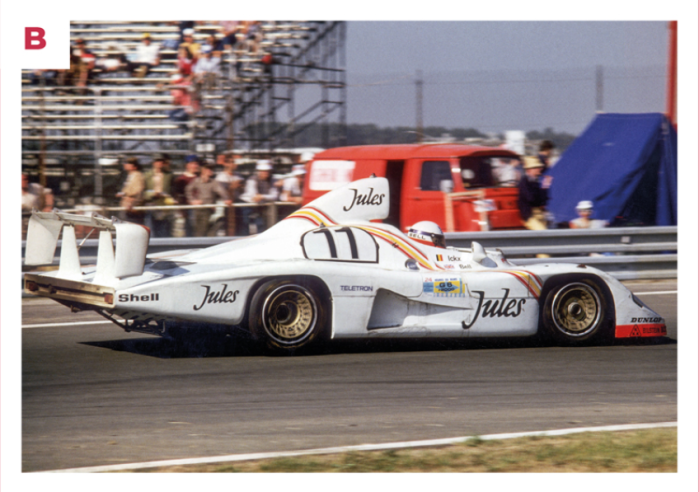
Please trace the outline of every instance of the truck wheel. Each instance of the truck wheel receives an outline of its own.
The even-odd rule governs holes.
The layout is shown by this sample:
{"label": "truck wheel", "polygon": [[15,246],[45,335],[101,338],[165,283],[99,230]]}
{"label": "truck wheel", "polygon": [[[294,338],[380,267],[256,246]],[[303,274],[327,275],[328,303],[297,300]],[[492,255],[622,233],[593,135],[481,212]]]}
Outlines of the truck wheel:
{"label": "truck wheel", "polygon": [[546,298],[542,317],[544,328],[549,336],[558,343],[569,345],[577,345],[594,340],[600,340],[608,334],[608,321],[606,315],[606,305],[605,298],[598,285],[592,280],[586,279],[558,285],[549,290]]}
{"label": "truck wheel", "polygon": [[291,281],[269,281],[261,286],[253,297],[250,307],[249,325],[253,336],[266,344],[268,348],[278,352],[290,353],[299,348],[306,346],[319,339],[326,325],[326,310],[317,291],[310,286],[297,284]]}

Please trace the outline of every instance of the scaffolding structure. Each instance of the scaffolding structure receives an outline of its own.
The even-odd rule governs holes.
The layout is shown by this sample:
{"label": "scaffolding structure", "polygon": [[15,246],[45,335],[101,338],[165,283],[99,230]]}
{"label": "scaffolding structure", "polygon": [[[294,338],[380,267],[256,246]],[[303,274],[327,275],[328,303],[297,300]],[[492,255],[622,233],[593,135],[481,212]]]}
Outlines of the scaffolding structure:
{"label": "scaffolding structure", "polygon": [[[101,197],[118,182],[121,161],[128,156],[137,156],[146,164],[157,152],[170,154],[175,172],[180,170],[187,154],[195,153],[211,159],[216,153],[230,152],[243,156],[257,156],[295,147],[298,136],[312,128],[321,128],[321,147],[346,144],[345,23],[329,21],[259,22],[259,34],[253,51],[249,48],[221,53],[222,76],[212,84],[197,85],[194,89],[201,108],[187,121],[172,121],[171,114],[177,109],[168,90],[169,75],[176,69],[176,49],[161,48],[161,62],[146,78],[135,78],[124,72],[112,73],[98,68],[92,81],[85,87],[46,84],[45,78],[30,71],[23,71],[22,124],[23,170],[38,175],[42,184],[52,187],[57,195],[68,191],[76,197],[92,196]],[[146,31],[155,42],[176,45],[180,32],[173,22],[152,22],[82,21],[71,23],[71,40],[83,39],[94,55],[101,57],[133,51]],[[202,41],[219,27],[199,22],[194,39]]]}

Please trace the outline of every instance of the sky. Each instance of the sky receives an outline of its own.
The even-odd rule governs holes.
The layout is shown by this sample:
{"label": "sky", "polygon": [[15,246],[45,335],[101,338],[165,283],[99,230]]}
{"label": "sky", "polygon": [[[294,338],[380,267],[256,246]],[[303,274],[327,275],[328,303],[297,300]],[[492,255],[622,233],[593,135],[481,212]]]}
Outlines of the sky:
{"label": "sky", "polygon": [[348,123],[372,123],[382,126],[416,125],[416,73],[421,69],[423,82],[423,120],[425,126],[472,127],[487,132],[502,132],[506,130],[542,130],[548,127],[577,134],[593,119],[597,108],[596,69],[601,65],[603,75],[602,110],[606,112],[665,112],[666,68],[668,56],[668,30],[666,21],[626,22],[610,21],[502,22],[470,21],[349,21],[346,42],[346,63],[348,87]]}

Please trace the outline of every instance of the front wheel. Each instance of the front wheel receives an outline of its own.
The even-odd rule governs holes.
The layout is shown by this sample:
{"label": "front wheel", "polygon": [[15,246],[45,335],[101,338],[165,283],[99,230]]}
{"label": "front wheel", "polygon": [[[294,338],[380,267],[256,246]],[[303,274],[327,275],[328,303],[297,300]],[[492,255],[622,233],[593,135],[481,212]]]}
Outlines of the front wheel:
{"label": "front wheel", "polygon": [[595,282],[588,279],[557,285],[549,291],[544,304],[543,319],[544,328],[549,336],[559,343],[570,345],[575,345],[594,340],[599,340],[608,335],[608,324],[605,298],[600,288]]}
{"label": "front wheel", "polygon": [[291,352],[296,349],[306,346],[319,339],[324,331],[327,322],[326,315],[327,311],[317,290],[309,285],[303,285],[289,281],[269,281],[259,288],[251,300],[249,322],[251,331],[257,339],[265,342],[268,348],[281,352]]}

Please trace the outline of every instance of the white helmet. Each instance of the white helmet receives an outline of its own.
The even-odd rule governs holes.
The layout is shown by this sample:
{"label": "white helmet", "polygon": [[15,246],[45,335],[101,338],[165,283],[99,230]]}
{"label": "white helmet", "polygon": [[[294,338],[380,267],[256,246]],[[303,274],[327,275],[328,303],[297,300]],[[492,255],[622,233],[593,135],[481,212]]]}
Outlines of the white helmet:
{"label": "white helmet", "polygon": [[440,227],[436,223],[429,221],[420,221],[409,228],[407,236],[423,244],[442,248],[446,248],[445,237]]}

